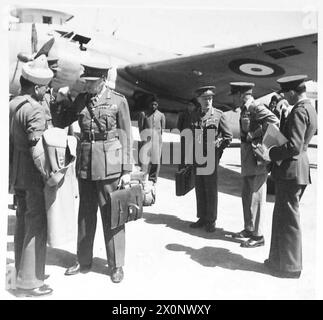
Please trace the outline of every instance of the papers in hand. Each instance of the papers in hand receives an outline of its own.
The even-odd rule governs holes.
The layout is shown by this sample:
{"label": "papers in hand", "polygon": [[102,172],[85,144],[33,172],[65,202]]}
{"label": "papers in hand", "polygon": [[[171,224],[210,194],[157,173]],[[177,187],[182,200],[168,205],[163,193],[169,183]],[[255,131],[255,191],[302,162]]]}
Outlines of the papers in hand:
{"label": "papers in hand", "polygon": [[[268,126],[263,139],[262,143],[266,148],[270,148],[274,146],[280,146],[288,142],[287,138],[282,134],[277,126],[271,123]],[[279,165],[280,165],[282,161],[283,160],[280,160],[275,162]]]}

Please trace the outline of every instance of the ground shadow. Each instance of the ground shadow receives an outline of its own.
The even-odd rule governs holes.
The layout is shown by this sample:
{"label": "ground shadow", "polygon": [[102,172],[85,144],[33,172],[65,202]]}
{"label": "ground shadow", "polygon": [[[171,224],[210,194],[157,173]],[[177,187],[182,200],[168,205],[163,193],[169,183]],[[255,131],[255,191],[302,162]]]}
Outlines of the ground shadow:
{"label": "ground shadow", "polygon": [[[64,250],[60,249],[47,247],[47,250],[46,265],[53,265],[61,267],[65,269],[75,264],[76,260],[77,260],[76,255]],[[95,257],[93,259],[91,271],[97,273],[107,275],[109,274],[109,270],[107,266],[106,265],[107,261],[103,259]]]}
{"label": "ground shadow", "polygon": [[143,217],[145,222],[152,224],[163,224],[167,227],[179,231],[184,232],[191,235],[207,239],[214,239],[232,242],[238,243],[242,243],[243,241],[238,239],[232,238],[233,232],[226,231],[218,227],[215,232],[211,233],[206,232],[203,228],[199,229],[194,229],[189,226],[193,221],[187,221],[179,219],[177,216],[164,214],[156,214],[144,212]]}
{"label": "ground shadow", "polygon": [[192,260],[200,264],[205,267],[218,267],[233,270],[238,270],[249,271],[266,274],[270,275],[269,271],[265,268],[264,264],[251,260],[244,258],[241,254],[232,253],[229,249],[223,248],[209,247],[209,246],[198,249],[196,249],[178,244],[168,244],[165,248],[171,251],[184,252],[189,255]]}
{"label": "ground shadow", "polygon": [[219,192],[239,197],[241,196],[241,194],[242,178],[239,172],[225,168],[220,165],[218,168],[218,192]]}

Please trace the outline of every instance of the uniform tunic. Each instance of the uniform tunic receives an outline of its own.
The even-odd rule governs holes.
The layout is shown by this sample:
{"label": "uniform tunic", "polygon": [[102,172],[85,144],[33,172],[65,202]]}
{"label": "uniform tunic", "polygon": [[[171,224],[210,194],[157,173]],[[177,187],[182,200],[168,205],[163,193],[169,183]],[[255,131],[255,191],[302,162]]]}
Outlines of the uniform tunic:
{"label": "uniform tunic", "polygon": [[317,129],[317,114],[309,99],[305,99],[298,102],[292,109],[286,120],[285,126],[281,129],[283,133],[288,140],[286,144],[279,147],[273,147],[269,154],[272,161],[283,160],[280,165],[274,164],[272,171],[272,176],[275,180],[276,198],[273,215],[271,244],[269,256],[269,263],[276,269],[280,271],[297,272],[302,270],[302,244],[299,207],[299,202],[305,189],[306,185],[311,183],[310,174],[310,167],[307,152],[308,144],[315,133]]}
{"label": "uniform tunic", "polygon": [[[224,113],[216,108],[211,107],[207,113],[204,116],[197,112],[197,117],[193,115],[192,119],[199,119],[191,125],[194,132],[194,149],[196,173],[195,182],[195,189],[197,205],[197,217],[206,222],[212,223],[216,221],[217,217],[217,212],[218,194],[217,190],[218,184],[217,180],[218,154],[219,150],[222,150],[228,146],[232,139],[232,134]],[[205,165],[198,162],[197,143],[201,146],[203,151],[203,155],[206,156],[208,161],[215,161],[215,163],[210,165],[214,165],[214,170],[207,174],[199,174],[199,169],[204,169]],[[212,144],[211,152],[215,152],[212,156],[207,154],[207,146]],[[212,137],[212,141],[208,141],[207,136]],[[209,129],[211,132],[208,133]]]}
{"label": "uniform tunic", "polygon": [[[268,173],[265,163],[258,163],[253,151],[251,141],[255,144],[260,143],[269,123],[272,123],[278,126],[279,122],[278,118],[267,108],[263,105],[256,105],[253,98],[252,98],[246,102],[241,111],[240,118],[241,150],[241,164],[242,186],[242,191],[241,195],[242,199],[244,220],[244,229],[252,232],[254,236],[262,236],[263,210],[263,205],[266,199],[266,182]],[[252,139],[249,143],[247,140],[248,133],[251,135]]]}
{"label": "uniform tunic", "polygon": [[[17,203],[15,237],[15,264],[17,272],[17,287],[27,289],[31,289],[43,286],[46,252],[47,231],[45,203],[43,189],[44,185],[43,180],[33,161],[32,154],[32,148],[40,138],[46,128],[46,115],[43,106],[40,104],[29,95],[17,96],[17,97],[10,101],[10,136],[13,148],[12,161],[12,165],[10,175],[10,182],[14,188],[17,199]],[[22,101],[28,101],[22,105]]]}
{"label": "uniform tunic", "polygon": [[[109,89],[105,89],[99,98],[90,102],[88,94],[82,93],[77,96],[71,107],[66,110],[61,126],[65,128],[77,119],[81,130],[81,140],[78,170],[80,193],[80,202],[78,220],[78,245],[77,252],[78,260],[81,266],[91,266],[93,256],[93,245],[96,228],[97,216],[97,209],[100,208],[105,240],[108,263],[111,267],[120,267],[124,265],[125,245],[125,229],[124,225],[112,230],[111,225],[111,215],[109,203],[110,199],[110,192],[116,190],[120,175],[132,171],[132,141],[131,124],[128,104],[125,97]],[[93,119],[86,105],[91,105],[94,114],[101,126],[101,131]]]}

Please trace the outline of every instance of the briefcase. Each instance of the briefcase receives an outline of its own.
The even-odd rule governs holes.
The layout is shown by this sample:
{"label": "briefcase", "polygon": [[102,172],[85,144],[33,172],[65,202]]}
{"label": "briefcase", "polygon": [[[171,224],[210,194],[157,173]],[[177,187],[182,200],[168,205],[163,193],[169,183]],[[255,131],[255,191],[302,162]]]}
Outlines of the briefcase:
{"label": "briefcase", "polygon": [[111,205],[111,229],[116,228],[130,221],[134,221],[142,217],[143,211],[142,205],[143,206],[142,188],[140,184],[128,187],[123,189],[119,189],[110,193]]}
{"label": "briefcase", "polygon": [[189,165],[181,169],[175,174],[176,190],[176,196],[182,196],[184,195],[194,188],[195,184],[195,176],[194,167],[193,165]]}

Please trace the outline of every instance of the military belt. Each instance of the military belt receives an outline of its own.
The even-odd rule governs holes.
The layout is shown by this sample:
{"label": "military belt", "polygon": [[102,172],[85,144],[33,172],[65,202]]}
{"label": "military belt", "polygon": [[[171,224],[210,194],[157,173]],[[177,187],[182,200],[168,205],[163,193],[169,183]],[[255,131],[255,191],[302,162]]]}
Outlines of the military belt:
{"label": "military belt", "polygon": [[112,140],[118,138],[118,134],[117,136],[116,132],[102,132],[96,133],[98,132],[93,132],[85,131],[87,132],[82,132],[81,136],[81,140],[84,141],[90,141],[88,142],[95,141],[99,141]]}

